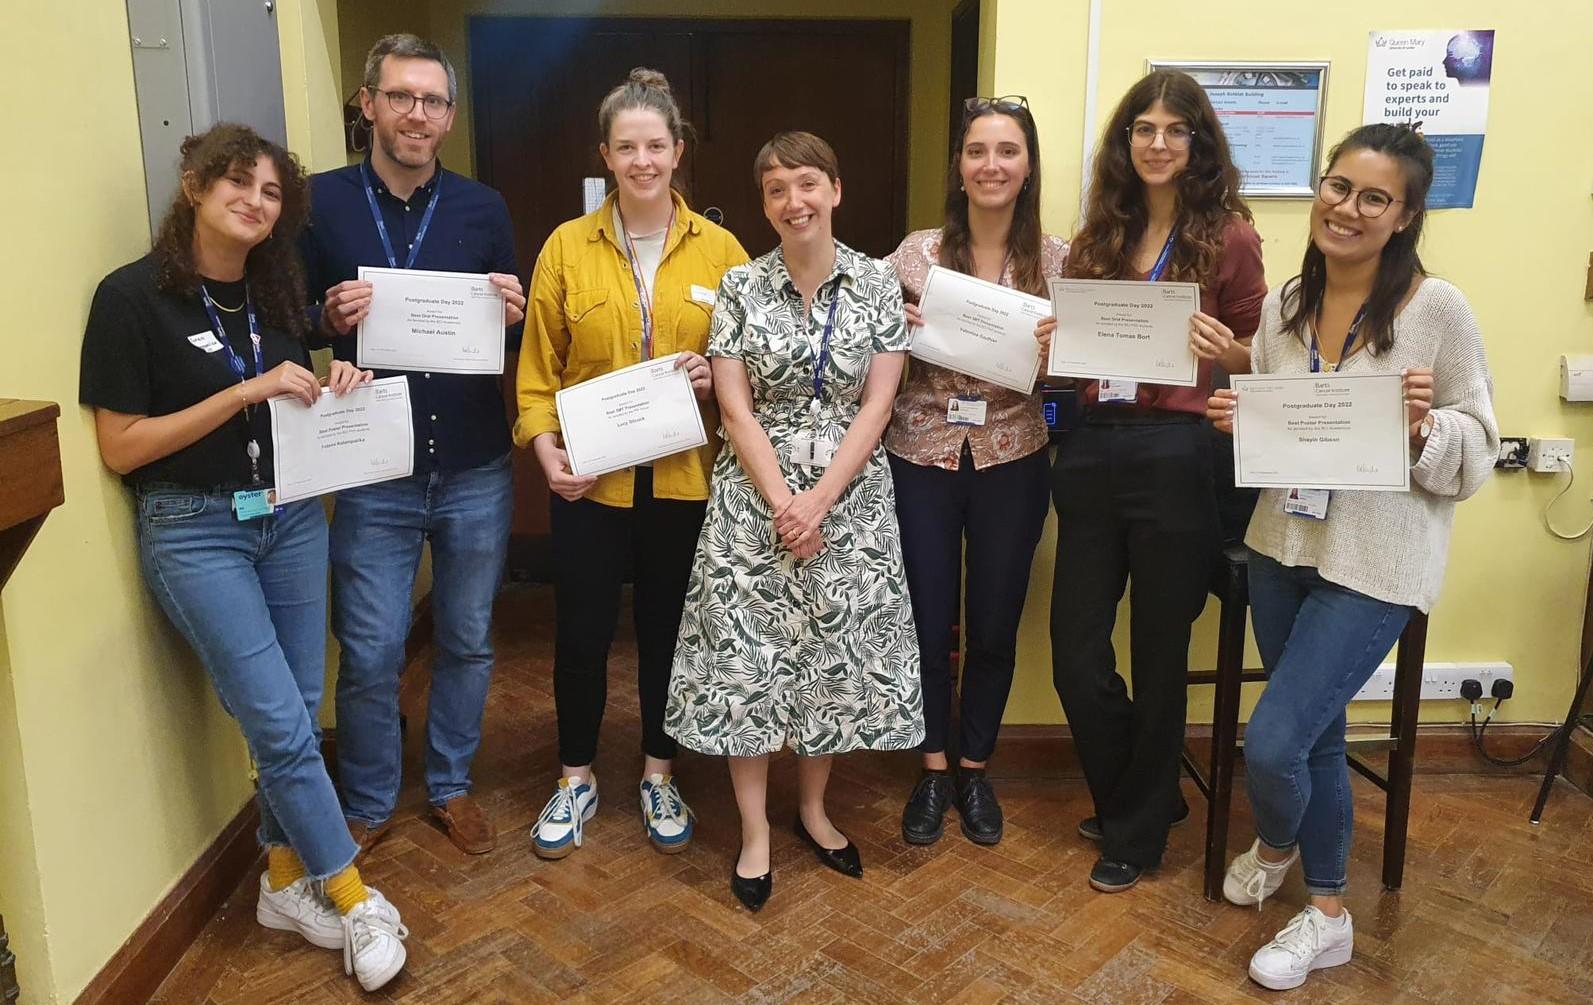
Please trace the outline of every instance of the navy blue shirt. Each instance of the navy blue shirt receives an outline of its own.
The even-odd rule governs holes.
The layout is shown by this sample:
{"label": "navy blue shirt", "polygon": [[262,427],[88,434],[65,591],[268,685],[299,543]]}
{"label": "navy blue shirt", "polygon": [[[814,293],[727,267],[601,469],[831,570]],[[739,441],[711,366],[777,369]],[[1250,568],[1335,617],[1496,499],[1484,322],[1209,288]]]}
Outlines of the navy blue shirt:
{"label": "navy blue shirt", "polygon": [[[440,183],[441,195],[413,267],[421,270],[518,275],[510,217],[504,199],[495,190],[442,167],[405,202],[390,193],[366,160],[372,187],[400,266],[405,261],[433,192]],[[457,471],[484,465],[508,451],[512,442],[499,376],[377,371],[377,377],[406,376],[409,383],[416,445],[415,474]],[[312,326],[321,347],[328,343],[320,327],[320,303],[329,287],[357,278],[359,266],[389,266],[362,184],[360,166],[354,165],[311,176],[311,215],[301,240]],[[330,340],[336,358],[354,361],[356,345],[353,335]],[[508,352],[518,350],[523,324],[515,324],[506,334]]]}

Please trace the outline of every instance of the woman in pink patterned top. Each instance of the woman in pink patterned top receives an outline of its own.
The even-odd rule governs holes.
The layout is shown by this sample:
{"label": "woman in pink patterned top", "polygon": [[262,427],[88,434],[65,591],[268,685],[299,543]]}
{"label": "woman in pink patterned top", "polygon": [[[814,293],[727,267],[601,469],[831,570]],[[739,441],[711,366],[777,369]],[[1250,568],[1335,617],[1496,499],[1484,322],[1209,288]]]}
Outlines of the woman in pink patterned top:
{"label": "woman in pink patterned top", "polygon": [[[892,469],[908,584],[919,643],[926,737],[921,747],[924,771],[903,812],[902,833],[908,843],[928,844],[940,839],[947,806],[956,803],[964,836],[983,845],[997,844],[1003,834],[1002,812],[985,775],[1010,689],[1029,571],[1047,510],[1047,433],[1039,394],[1009,389],[914,359],[884,440]],[[910,233],[889,259],[901,281],[909,323],[920,322],[916,307],[932,264],[1041,296],[1048,295],[1047,279],[1062,274],[1067,243],[1040,230],[1040,152],[1035,125],[1024,98],[968,99],[951,167],[943,228]],[[950,665],[953,626],[958,620],[965,540],[968,566],[964,619],[966,647],[960,702],[960,754],[955,784],[949,772],[946,738],[955,688]],[[1036,350],[1044,359],[1049,333],[1036,330]]]}

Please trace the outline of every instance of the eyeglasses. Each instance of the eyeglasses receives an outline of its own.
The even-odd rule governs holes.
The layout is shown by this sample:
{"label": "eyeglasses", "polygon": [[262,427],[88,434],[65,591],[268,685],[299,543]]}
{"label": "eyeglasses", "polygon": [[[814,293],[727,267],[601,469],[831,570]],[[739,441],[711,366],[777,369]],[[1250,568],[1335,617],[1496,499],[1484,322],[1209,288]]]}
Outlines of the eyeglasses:
{"label": "eyeglasses", "polygon": [[1017,95],[998,97],[968,97],[964,103],[965,114],[978,114],[991,110],[1005,114],[1011,114],[1021,109],[1028,110],[1027,97]]}
{"label": "eyeglasses", "polygon": [[399,115],[410,115],[418,100],[422,105],[425,117],[429,119],[440,119],[453,107],[454,102],[441,96],[431,94],[419,96],[403,91],[395,91],[371,88],[372,93],[385,95],[391,110]]}
{"label": "eyeglasses", "polygon": [[1195,132],[1184,123],[1175,123],[1161,130],[1149,122],[1139,121],[1126,128],[1131,146],[1142,149],[1152,147],[1158,134],[1162,137],[1167,148],[1171,150],[1187,150],[1190,146]]}
{"label": "eyeglasses", "polygon": [[1355,189],[1348,180],[1340,176],[1324,176],[1318,182],[1317,195],[1326,206],[1337,206],[1354,197],[1356,207],[1361,216],[1371,219],[1381,217],[1393,204],[1404,201],[1392,197],[1389,193],[1377,188]]}

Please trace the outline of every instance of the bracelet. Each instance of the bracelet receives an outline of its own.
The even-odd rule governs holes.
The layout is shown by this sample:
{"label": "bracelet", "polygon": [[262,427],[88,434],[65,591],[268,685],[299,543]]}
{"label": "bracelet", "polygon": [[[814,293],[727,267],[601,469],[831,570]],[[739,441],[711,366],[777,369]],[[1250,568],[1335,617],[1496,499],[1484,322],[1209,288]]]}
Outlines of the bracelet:
{"label": "bracelet", "polygon": [[248,398],[243,383],[239,383],[236,387],[243,400],[245,409],[252,404]]}

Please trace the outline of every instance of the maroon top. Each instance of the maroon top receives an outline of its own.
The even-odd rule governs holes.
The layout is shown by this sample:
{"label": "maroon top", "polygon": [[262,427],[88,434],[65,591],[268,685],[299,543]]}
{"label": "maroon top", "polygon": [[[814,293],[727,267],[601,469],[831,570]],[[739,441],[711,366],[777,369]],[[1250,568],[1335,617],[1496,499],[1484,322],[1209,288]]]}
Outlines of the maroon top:
{"label": "maroon top", "polygon": [[[1200,304],[1201,311],[1222,321],[1239,340],[1253,337],[1259,325],[1262,304],[1267,293],[1261,251],[1261,239],[1252,225],[1236,215],[1230,217],[1223,234],[1223,245],[1213,278],[1201,288]],[[1196,385],[1191,388],[1140,382],[1135,403],[1098,403],[1098,380],[1081,381],[1082,402],[1085,408],[1106,411],[1117,409],[1159,409],[1204,415],[1212,381],[1212,361],[1199,359]],[[1148,278],[1148,273],[1133,272],[1118,278],[1142,281]]]}

